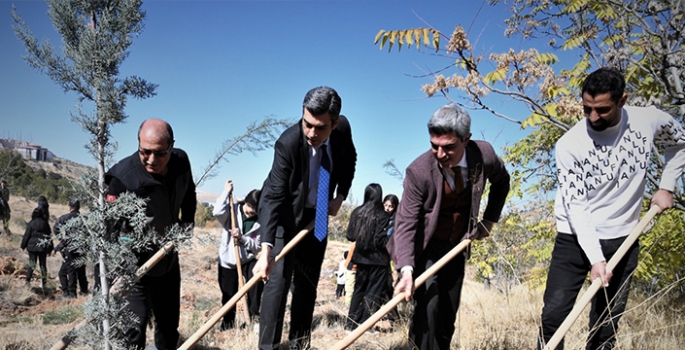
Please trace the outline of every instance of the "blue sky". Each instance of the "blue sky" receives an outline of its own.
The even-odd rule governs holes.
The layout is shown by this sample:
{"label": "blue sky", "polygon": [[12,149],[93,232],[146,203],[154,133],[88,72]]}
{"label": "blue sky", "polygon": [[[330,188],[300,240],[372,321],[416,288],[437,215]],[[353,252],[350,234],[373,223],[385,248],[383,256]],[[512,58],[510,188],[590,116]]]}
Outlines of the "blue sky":
{"label": "blue sky", "polygon": [[[314,86],[327,85],[337,89],[343,101],[342,113],[349,117],[359,156],[352,194],[360,204],[366,184],[377,182],[389,193],[401,194],[401,182],[386,174],[382,165],[392,158],[402,171],[415,158],[430,147],[426,124],[433,111],[447,102],[444,98],[426,98],[420,87],[431,79],[411,77],[448,66],[451,60],[433,55],[431,49],[394,51],[380,50],[373,42],[377,31],[426,27],[427,23],[449,35],[457,24],[471,28],[471,38],[480,35],[476,49],[485,53],[529,48],[533,43],[504,38],[504,19],[510,15],[507,6],[484,6],[477,16],[481,1],[147,1],[142,5],[147,14],[144,32],[135,41],[121,71],[122,76],[136,75],[159,85],[157,96],[143,101],[133,100],[126,105],[127,123],[114,126],[113,135],[119,144],[118,160],[136,151],[136,129],[144,119],[155,117],[169,121],[174,129],[177,147],[187,150],[196,175],[206,166],[224,141],[244,133],[248,124],[267,116],[295,119],[301,117],[301,103],[305,93]],[[47,39],[57,48],[61,43],[47,14],[47,5],[41,1],[0,1],[0,137],[18,138],[40,144],[59,156],[84,164],[95,165],[94,161],[84,148],[89,136],[70,120],[70,112],[75,110],[77,95],[65,93],[45,75],[29,67],[22,58],[26,51],[14,34],[10,12],[13,4],[39,40]],[[236,196],[243,196],[252,189],[260,187],[270,168],[273,152],[269,150],[254,155],[249,153],[230,157],[222,165],[217,177],[205,183],[201,190],[219,193],[226,178],[234,179]],[[471,112],[473,138],[489,140],[498,149],[515,141],[525,134],[518,126],[483,112]],[[493,99],[489,103],[517,119],[529,114],[522,106],[510,101]]]}

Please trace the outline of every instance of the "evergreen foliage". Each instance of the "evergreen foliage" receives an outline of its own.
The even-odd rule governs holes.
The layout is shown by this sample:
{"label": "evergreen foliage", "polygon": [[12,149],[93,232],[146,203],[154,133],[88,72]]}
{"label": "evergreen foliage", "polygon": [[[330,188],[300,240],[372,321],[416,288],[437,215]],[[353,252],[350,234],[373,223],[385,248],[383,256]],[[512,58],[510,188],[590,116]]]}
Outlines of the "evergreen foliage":
{"label": "evergreen foliage", "polygon": [[[126,328],[133,324],[121,314],[124,309],[123,299],[109,295],[109,281],[117,276],[131,276],[136,270],[136,260],[132,257],[135,251],[154,245],[158,235],[143,234],[146,221],[140,217],[144,203],[136,200],[117,200],[114,206],[104,202],[105,185],[104,180],[105,166],[110,163],[116,145],[111,139],[111,126],[127,119],[124,109],[129,97],[142,99],[154,96],[156,86],[136,76],[119,78],[119,68],[127,56],[134,36],[142,32],[145,12],[141,10],[142,0],[48,0],[50,18],[62,39],[62,52],[56,51],[48,40],[40,44],[14,8],[12,12],[15,33],[27,49],[26,61],[29,65],[46,74],[66,91],[74,91],[78,96],[79,104],[71,119],[91,135],[87,147],[97,162],[97,175],[95,179],[98,200],[91,209],[87,219],[70,221],[64,229],[81,252],[87,253],[84,259],[99,262],[101,275],[102,295],[91,300],[96,306],[86,308],[87,318],[101,322],[82,329],[94,332],[87,335],[81,331],[79,341],[92,347],[109,349],[113,346],[121,345],[121,338]],[[187,238],[184,230],[173,230],[167,239]],[[81,109],[84,101],[95,111],[88,113]]]}

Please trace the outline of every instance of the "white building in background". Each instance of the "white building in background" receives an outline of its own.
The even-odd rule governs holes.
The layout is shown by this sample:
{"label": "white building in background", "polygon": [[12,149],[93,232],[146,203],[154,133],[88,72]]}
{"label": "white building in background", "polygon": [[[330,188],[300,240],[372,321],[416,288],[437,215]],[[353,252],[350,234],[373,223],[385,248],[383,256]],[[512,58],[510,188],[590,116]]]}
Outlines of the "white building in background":
{"label": "white building in background", "polygon": [[45,148],[37,144],[24,141],[17,140],[4,138],[0,138],[0,149],[11,149],[16,151],[20,153],[23,158],[32,160],[41,161],[49,161],[54,160],[55,156],[52,152]]}

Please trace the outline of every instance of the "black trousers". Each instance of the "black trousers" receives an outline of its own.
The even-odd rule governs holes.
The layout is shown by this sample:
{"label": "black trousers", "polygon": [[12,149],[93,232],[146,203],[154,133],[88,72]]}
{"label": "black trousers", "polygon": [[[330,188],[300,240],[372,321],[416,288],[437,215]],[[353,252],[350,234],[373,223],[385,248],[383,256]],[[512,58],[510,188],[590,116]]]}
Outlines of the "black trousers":
{"label": "black trousers", "polygon": [[348,316],[345,327],[348,330],[353,330],[366,320],[382,306],[386,291],[387,277],[389,273],[389,267],[375,265],[357,264],[357,270],[355,282],[355,287],[351,301]]}
{"label": "black trousers", "polygon": [[[259,316],[263,290],[264,288],[264,282],[260,280],[256,285],[247,292],[247,300],[249,315],[252,316]],[[253,269],[256,264],[257,260],[254,259],[244,264],[243,265],[243,275],[248,282],[254,276]]]}
{"label": "black trousers", "polygon": [[336,299],[340,299],[341,297],[345,296],[345,284],[337,284],[336,287]]}
{"label": "black trousers", "polygon": [[[239,288],[239,278],[237,270],[222,267],[220,262],[218,265],[218,280],[222,295],[222,304],[227,303],[237,292]],[[260,281],[246,293],[247,299],[248,312],[250,316],[259,316],[261,297],[264,285],[263,281]],[[235,320],[236,310],[233,308],[224,315],[221,327],[223,329],[233,328],[235,325]],[[242,265],[242,269],[244,278],[249,281],[253,276],[252,270],[257,260],[252,260]]]}
{"label": "black trousers", "polygon": [[[310,342],[311,328],[319,278],[322,264],[327,244],[327,238],[320,243],[311,231],[296,248],[275,265],[264,288],[260,316],[260,330],[259,349],[278,349],[281,339],[288,289],[292,291],[290,329],[289,333],[290,347],[294,349],[309,348]],[[282,237],[276,237],[271,256],[276,256],[286,244],[286,240]],[[303,223],[307,223],[314,218],[314,210],[307,209],[304,214]],[[287,232],[288,240],[297,232]]]}
{"label": "black trousers", "polygon": [[[544,297],[544,305],[542,310],[541,335],[545,343],[550,339],[571,311],[580,290],[592,266],[578,243],[577,236],[560,232],[556,237]],[[600,290],[593,299],[589,319],[590,332],[586,346],[587,350],[606,349],[613,349],[615,342],[615,332],[618,327],[618,323],[625,309],[631,277],[637,265],[639,246],[637,241],[628,251],[619,264],[614,268],[609,287]],[[610,240],[600,240],[601,248],[608,262],[626,238],[622,237]],[[556,349],[563,350],[564,344],[562,339]],[[542,342],[538,340],[538,347],[542,347]]]}
{"label": "black trousers", "polygon": [[154,337],[157,349],[162,350],[176,349],[179,338],[178,328],[179,324],[181,278],[179,265],[177,263],[170,271],[161,276],[155,277],[146,275],[137,283],[126,298],[128,302],[128,308],[138,317],[139,321],[134,328],[127,332],[127,344],[141,350],[145,348],[147,322],[153,316],[155,332]]}
{"label": "black trousers", "polygon": [[[218,266],[218,280],[222,295],[222,305],[227,303],[237,292],[239,288],[239,280],[237,270],[223,267],[219,261]],[[221,326],[222,330],[233,328],[235,325],[236,308],[233,307],[224,315]]]}
{"label": "black trousers", "polygon": [[[465,259],[464,254],[459,254],[425,282],[422,286],[416,289],[414,296],[415,303],[414,314],[410,323],[409,332],[410,349],[417,348],[423,350],[439,349],[444,350],[449,350],[451,340],[455,330],[456,314],[458,310],[460,301],[462,284],[464,279]],[[417,277],[433,265],[454,247],[447,241],[441,241],[431,240],[422,254],[417,260],[413,276]]]}
{"label": "black trousers", "polygon": [[[4,215],[0,213],[0,219],[2,219],[4,232],[10,235],[11,233],[9,226],[9,224],[11,216],[9,212],[5,213]],[[6,209],[9,210],[9,209],[10,208]]]}
{"label": "black trousers", "polygon": [[78,281],[80,289],[80,292],[85,294],[88,293],[88,281],[86,273],[86,267],[87,266],[83,265],[76,268],[77,276]]}
{"label": "black trousers", "polygon": [[44,288],[47,282],[47,267],[46,263],[47,253],[42,253],[28,252],[29,256],[29,263],[26,272],[26,284],[30,283],[33,272],[37,262],[39,263],[41,274],[42,284]]}
{"label": "black trousers", "polygon": [[58,274],[60,282],[61,288],[65,294],[76,296],[77,281],[82,293],[88,293],[88,283],[85,269],[85,265],[77,267],[74,266],[74,261],[76,258],[73,254],[65,252],[63,254],[63,261]]}

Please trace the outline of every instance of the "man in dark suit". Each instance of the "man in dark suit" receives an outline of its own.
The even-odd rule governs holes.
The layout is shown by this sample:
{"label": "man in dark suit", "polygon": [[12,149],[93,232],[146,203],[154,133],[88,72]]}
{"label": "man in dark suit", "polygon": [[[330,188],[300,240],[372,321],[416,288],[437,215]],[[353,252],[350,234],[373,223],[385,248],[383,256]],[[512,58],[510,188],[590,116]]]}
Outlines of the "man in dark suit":
{"label": "man in dark suit", "polygon": [[[262,253],[254,269],[255,274],[269,280],[264,287],[260,317],[259,349],[279,349],[287,295],[292,280],[292,295],[289,339],[291,349],[309,348],[312,318],[317,292],[317,286],[327,242],[325,229],[328,215],[336,215],[348,194],[354,175],[357,156],[348,120],[340,114],[341,100],[336,91],[329,87],[318,87],[309,91],[304,98],[302,119],[299,123],[287,129],[276,142],[273,166],[263,186],[258,213],[261,229]],[[274,258],[296,234],[316,217],[317,223],[314,232],[310,232],[284,259],[273,265]],[[329,181],[328,188],[318,185]],[[326,171],[325,179],[319,178]]]}
{"label": "man in dark suit", "polygon": [[[412,162],[406,170],[403,195],[396,217],[396,228],[387,246],[396,266],[401,269],[401,278],[395,289],[395,294],[404,293],[407,301],[414,295],[416,304],[409,330],[410,348],[423,350],[438,349],[449,350],[459,304],[465,264],[466,254],[458,255],[414,292],[414,276],[418,276],[438,261],[463,239],[478,239],[487,237],[494,223],[498,221],[509,190],[509,175],[502,161],[487,142],[470,140],[470,117],[467,112],[453,104],[440,107],[433,115],[428,124],[431,148]],[[482,220],[478,221],[481,197],[487,180],[491,185],[487,204]]]}

